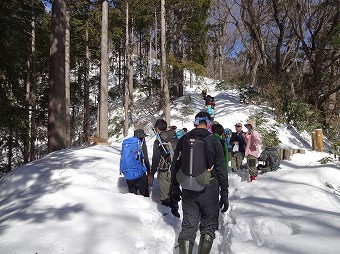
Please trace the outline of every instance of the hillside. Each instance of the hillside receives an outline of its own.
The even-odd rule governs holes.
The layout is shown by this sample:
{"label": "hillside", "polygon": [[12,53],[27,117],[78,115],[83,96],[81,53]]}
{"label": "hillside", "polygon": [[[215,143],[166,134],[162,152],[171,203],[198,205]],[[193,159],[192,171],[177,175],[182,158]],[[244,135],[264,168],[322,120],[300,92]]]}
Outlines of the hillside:
{"label": "hillside", "polygon": [[[181,219],[173,217],[168,209],[158,203],[158,185],[156,180],[150,198],[128,194],[124,178],[119,175],[119,162],[122,137],[120,137],[109,146],[97,146],[61,150],[50,154],[41,159],[16,169],[0,181],[0,253],[104,253],[124,254],[128,253],[163,254],[177,253],[177,237],[181,227]],[[277,124],[267,107],[239,104],[236,91],[216,91],[213,86],[209,86],[211,95],[216,97],[216,120],[232,130],[235,122],[245,122],[250,115],[259,112],[264,113],[273,128],[277,128],[282,146],[306,148],[306,154],[294,154],[291,161],[282,161],[280,170],[259,176],[255,182],[242,181],[242,177],[233,173],[229,174],[229,190],[230,208],[226,214],[220,214],[219,227],[211,253],[295,253],[299,254],[316,253],[338,253],[340,246],[338,238],[340,231],[340,196],[335,195],[333,190],[325,186],[326,181],[331,180],[340,185],[340,169],[334,164],[321,165],[318,161],[328,154],[310,151],[304,140],[292,129],[288,130],[285,126]],[[194,115],[203,108],[203,102],[198,87],[186,90],[186,95],[174,102],[171,113],[173,120],[170,124],[191,129]],[[141,110],[140,116],[150,120],[145,126],[148,133],[147,142],[150,159],[154,138],[151,129],[152,123],[158,116],[151,118]],[[198,249],[196,241],[194,252]]]}

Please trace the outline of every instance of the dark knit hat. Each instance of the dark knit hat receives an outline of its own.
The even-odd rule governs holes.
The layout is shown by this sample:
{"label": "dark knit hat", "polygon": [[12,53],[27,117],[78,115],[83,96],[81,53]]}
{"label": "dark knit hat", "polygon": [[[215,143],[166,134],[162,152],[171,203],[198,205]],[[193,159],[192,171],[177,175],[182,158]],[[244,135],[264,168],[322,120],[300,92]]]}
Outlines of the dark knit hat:
{"label": "dark knit hat", "polygon": [[145,131],[142,129],[137,129],[135,130],[134,131],[134,136],[138,138],[143,138],[149,135],[146,135]]}

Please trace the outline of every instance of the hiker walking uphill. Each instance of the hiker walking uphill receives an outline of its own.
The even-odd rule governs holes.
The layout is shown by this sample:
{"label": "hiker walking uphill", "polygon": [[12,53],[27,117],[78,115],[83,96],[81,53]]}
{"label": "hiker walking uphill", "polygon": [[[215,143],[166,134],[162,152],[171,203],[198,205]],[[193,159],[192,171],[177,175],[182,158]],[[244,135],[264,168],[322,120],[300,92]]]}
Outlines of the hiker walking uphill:
{"label": "hiker walking uphill", "polygon": [[249,120],[245,125],[248,131],[245,136],[246,145],[245,152],[245,156],[247,159],[247,163],[249,168],[250,180],[250,181],[254,181],[258,173],[257,165],[259,154],[259,146],[262,142],[262,140],[259,133],[255,130],[255,121],[251,120]]}
{"label": "hiker walking uphill", "polygon": [[[215,236],[215,232],[218,228],[219,207],[222,212],[226,212],[229,206],[228,199],[228,176],[221,142],[211,135],[207,128],[211,120],[209,115],[205,112],[200,112],[195,117],[194,124],[196,128],[191,131],[180,139],[177,145],[172,166],[172,176],[171,180],[172,184],[172,197],[178,201],[182,198],[183,219],[182,224],[182,229],[178,236],[179,250],[180,254],[187,254],[192,253],[193,246],[195,242],[196,234],[199,227],[201,235],[198,249],[198,253],[203,254],[209,254]],[[219,200],[219,192],[221,197]]]}
{"label": "hiker walking uphill", "polygon": [[244,137],[244,133],[242,130],[242,124],[240,123],[236,123],[235,126],[236,132],[233,132],[231,138],[230,137],[230,142],[232,146],[231,159],[231,167],[233,172],[239,170],[242,164],[242,162],[245,156],[245,151],[246,143]]}
{"label": "hiker walking uphill", "polygon": [[156,139],[154,143],[153,152],[151,171],[149,173],[149,185],[152,186],[153,185],[154,173],[158,172],[157,176],[159,185],[160,199],[162,205],[166,206],[171,208],[171,211],[174,216],[179,217],[178,208],[178,202],[174,201],[170,196],[171,171],[170,170],[171,163],[173,158],[174,150],[176,147],[178,140],[176,136],[176,132],[172,129],[167,130],[167,122],[162,119],[158,119],[154,126],[154,130],[156,135]]}
{"label": "hiker walking uphill", "polygon": [[225,161],[226,165],[227,172],[229,172],[229,154],[228,149],[226,143],[226,142],[223,138],[224,130],[223,126],[220,124],[213,124],[212,126],[212,130],[214,137],[218,139],[221,142],[224,154]]}
{"label": "hiker walking uphill", "polygon": [[134,132],[134,136],[129,138],[125,139],[122,144],[122,150],[120,164],[120,172],[123,174],[128,186],[129,193],[137,194],[138,192],[145,197],[149,197],[148,180],[146,172],[150,171],[150,163],[148,157],[147,147],[145,141],[146,133],[141,129],[136,129]]}

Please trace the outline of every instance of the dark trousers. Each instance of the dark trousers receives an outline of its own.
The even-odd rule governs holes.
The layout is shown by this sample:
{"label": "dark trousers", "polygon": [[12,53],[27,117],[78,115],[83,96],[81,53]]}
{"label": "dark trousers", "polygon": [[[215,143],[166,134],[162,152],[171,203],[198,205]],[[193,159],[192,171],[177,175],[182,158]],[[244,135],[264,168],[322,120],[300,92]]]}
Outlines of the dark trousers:
{"label": "dark trousers", "polygon": [[143,176],[137,179],[131,180],[126,180],[128,186],[129,192],[130,193],[138,194],[137,193],[138,189],[140,193],[140,194],[144,196],[145,197],[149,197],[148,179],[146,174],[143,175]]}
{"label": "dark trousers", "polygon": [[206,189],[200,192],[198,192],[182,189],[182,203],[183,215],[182,230],[179,235],[178,240],[188,240],[194,244],[198,227],[200,228],[200,233],[202,234],[209,235],[215,239],[215,232],[218,228],[219,204],[219,190],[218,185],[216,180],[214,179]]}

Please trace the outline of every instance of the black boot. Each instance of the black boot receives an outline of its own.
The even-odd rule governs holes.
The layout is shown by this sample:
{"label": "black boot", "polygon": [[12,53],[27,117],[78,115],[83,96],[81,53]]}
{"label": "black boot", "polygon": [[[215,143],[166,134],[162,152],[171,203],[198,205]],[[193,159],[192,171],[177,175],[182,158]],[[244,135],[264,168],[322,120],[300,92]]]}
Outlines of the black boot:
{"label": "black boot", "polygon": [[209,254],[213,243],[214,238],[209,235],[201,235],[199,244],[198,249],[198,254]]}
{"label": "black boot", "polygon": [[179,246],[179,254],[192,254],[193,245],[190,241],[186,240],[178,240]]}

